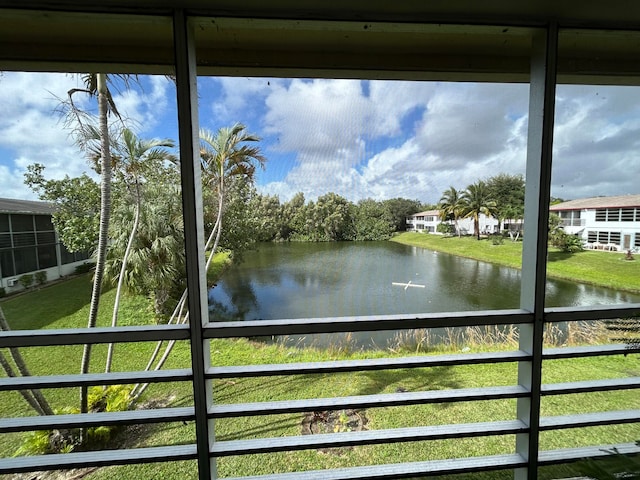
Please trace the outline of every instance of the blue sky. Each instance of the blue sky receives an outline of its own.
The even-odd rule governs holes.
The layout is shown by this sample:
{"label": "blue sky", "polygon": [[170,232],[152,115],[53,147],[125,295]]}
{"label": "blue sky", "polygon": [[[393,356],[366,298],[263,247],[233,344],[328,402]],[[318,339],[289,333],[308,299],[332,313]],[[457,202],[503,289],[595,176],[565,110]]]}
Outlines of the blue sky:
{"label": "blue sky", "polygon": [[[198,80],[200,126],[213,131],[241,121],[249,131],[261,137],[260,147],[268,160],[264,171],[258,173],[257,186],[261,193],[277,194],[283,202],[300,190],[308,200],[331,191],[355,201],[364,198],[386,199],[400,196],[425,202],[436,202],[447,187],[463,188],[474,181],[500,173],[525,174],[528,85],[424,82],[203,77]],[[552,195],[568,199],[591,196],[639,193],[640,89],[634,87],[558,86]],[[27,165],[37,162],[46,165],[45,174],[51,179],[91,172],[82,153],[75,147],[56,110],[69,89],[81,86],[76,75],[6,72],[0,78],[0,197],[28,199],[38,198],[22,182]],[[178,139],[173,82],[161,76],[143,76],[130,90],[115,88],[115,101],[129,124],[141,137]],[[79,95],[81,106],[95,110],[95,104]]]}

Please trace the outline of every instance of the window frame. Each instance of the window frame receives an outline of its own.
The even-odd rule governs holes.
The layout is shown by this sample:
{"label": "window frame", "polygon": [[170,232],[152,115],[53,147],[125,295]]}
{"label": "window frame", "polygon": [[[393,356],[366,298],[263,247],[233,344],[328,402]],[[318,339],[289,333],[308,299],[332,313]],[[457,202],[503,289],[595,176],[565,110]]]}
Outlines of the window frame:
{"label": "window frame", "polygon": [[[143,381],[192,380],[194,387],[194,408],[164,409],[160,412],[129,412],[121,416],[130,421],[158,421],[195,420],[197,442],[193,445],[148,448],[107,454],[101,452],[32,458],[4,459],[0,462],[0,473],[27,471],[33,469],[162,461],[197,459],[200,479],[215,477],[215,456],[236,453],[243,447],[221,447],[213,436],[212,420],[229,412],[212,404],[211,380],[231,376],[272,375],[268,367],[225,369],[210,365],[209,339],[243,336],[395,329],[401,320],[404,327],[518,324],[522,329],[519,350],[507,358],[518,362],[519,385],[495,394],[518,399],[517,424],[504,429],[517,435],[515,454],[483,459],[457,460],[457,466],[445,461],[353,468],[333,478],[367,478],[374,469],[385,474],[385,478],[403,478],[410,474],[471,472],[492,469],[514,469],[516,479],[536,478],[539,466],[601,455],[599,448],[541,452],[538,443],[540,430],[549,427],[540,416],[540,400],[543,395],[557,394],[563,388],[542,387],[541,372],[543,359],[600,355],[620,355],[621,349],[604,347],[582,350],[542,351],[543,326],[547,323],[585,319],[616,318],[638,312],[640,305],[609,307],[544,309],[544,293],[546,274],[547,232],[553,137],[553,121],[558,49],[558,26],[555,22],[532,25],[537,29],[532,52],[530,111],[528,141],[525,210],[527,233],[524,240],[521,307],[512,311],[461,312],[413,317],[383,316],[360,318],[286,320],[234,323],[209,323],[207,318],[201,194],[197,138],[198,127],[196,81],[197,77],[196,50],[192,21],[184,9],[171,9],[175,74],[177,86],[181,173],[185,227],[185,244],[191,320],[190,326],[119,327],[112,329],[79,329],[59,331],[5,332],[0,336],[0,347],[166,340],[189,340],[191,344],[191,371],[128,372],[117,375],[97,374],[35,379],[38,386],[89,385]],[[62,421],[88,426],[123,421],[115,416],[88,414],[71,418],[22,419],[16,424],[0,420],[2,431],[19,431],[56,425]],[[289,367],[291,373],[302,371],[339,371],[336,364],[318,366],[302,365]],[[15,390],[30,385],[26,378],[0,380],[0,389]],[[369,361],[352,362],[347,368],[357,369],[394,368],[392,360],[376,366]],[[586,391],[620,387],[621,382],[610,381],[607,385],[586,384],[581,387]],[[505,362],[502,355],[494,354],[474,361]],[[606,424],[629,419],[593,418],[592,424]],[[44,68],[47,60],[30,59],[31,64]],[[418,365],[431,365],[446,361],[438,358],[434,363],[424,359]],[[302,443],[294,439],[288,448],[299,449]],[[151,65],[148,69],[167,69],[166,65]],[[572,424],[557,422],[553,428],[562,428]],[[278,406],[261,406],[266,413]],[[384,75],[363,70],[362,75]],[[414,73],[405,71],[394,74],[410,76]],[[308,408],[309,403],[287,409]],[[325,478],[323,472],[308,478]],[[248,67],[238,66],[238,72],[247,71]],[[262,74],[277,70],[265,67]],[[465,74],[482,76],[478,71]],[[415,436],[408,434],[403,439],[409,440]],[[387,399],[394,404],[403,400]],[[303,70],[289,67],[292,72]]]}

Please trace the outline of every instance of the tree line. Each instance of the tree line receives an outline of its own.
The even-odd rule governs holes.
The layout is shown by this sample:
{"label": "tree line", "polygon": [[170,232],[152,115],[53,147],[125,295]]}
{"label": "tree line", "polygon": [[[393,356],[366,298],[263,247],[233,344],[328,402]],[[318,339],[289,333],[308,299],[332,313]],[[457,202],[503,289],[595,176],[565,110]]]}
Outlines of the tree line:
{"label": "tree line", "polygon": [[376,241],[389,239],[394,232],[407,230],[406,217],[426,207],[418,201],[402,198],[396,198],[379,201],[370,198],[361,200],[355,203],[333,192],[320,196],[314,201],[305,202],[304,193],[298,192],[289,201],[281,203],[277,196],[256,194],[250,205],[251,215],[255,216],[258,224],[253,237],[257,241],[308,241],[313,242],[336,241]]}
{"label": "tree line", "polygon": [[258,226],[253,234],[256,241],[351,241],[388,240],[394,232],[407,231],[406,217],[424,210],[439,209],[441,214],[442,225],[447,231],[451,225],[456,233],[460,233],[457,220],[468,217],[474,218],[475,232],[479,232],[478,224],[480,214],[496,217],[502,224],[507,220],[522,219],[524,212],[524,178],[520,175],[499,174],[472,184],[462,191],[450,186],[443,194],[436,205],[403,198],[380,200],[368,198],[355,203],[333,192],[320,196],[314,201],[305,202],[304,194],[299,192],[288,202],[281,203],[277,196],[255,194],[251,204],[251,214],[257,218]]}

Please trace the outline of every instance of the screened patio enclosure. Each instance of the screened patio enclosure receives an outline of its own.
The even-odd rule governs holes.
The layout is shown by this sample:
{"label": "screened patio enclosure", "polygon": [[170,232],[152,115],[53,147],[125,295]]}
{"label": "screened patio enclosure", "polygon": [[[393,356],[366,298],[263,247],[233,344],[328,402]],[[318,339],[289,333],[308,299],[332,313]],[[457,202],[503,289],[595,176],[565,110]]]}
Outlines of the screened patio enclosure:
{"label": "screened patio enclosure", "polygon": [[[545,307],[548,226],[553,153],[556,86],[569,84],[637,87],[640,83],[640,10],[631,2],[588,3],[573,1],[549,5],[538,2],[417,2],[347,1],[339,2],[185,1],[179,5],[166,1],[0,1],[0,71],[136,74],[171,76],[175,82],[189,318],[186,324],[27,330],[0,332],[0,348],[33,348],[174,341],[188,345],[188,366],[82,375],[71,373],[0,378],[0,397],[33,387],[51,391],[82,386],[147,383],[191,385],[191,397],[165,406],[123,412],[1,417],[0,432],[7,435],[30,431],[103,425],[189,424],[193,441],[174,445],[169,434],[153,445],[89,452],[0,458],[0,474],[72,468],[134,465],[145,479],[145,465],[175,462],[177,475],[186,464],[202,479],[393,479],[498,472],[519,479],[542,479],[548,467],[606,455],[614,448],[621,453],[640,453],[640,404],[631,400],[623,410],[592,403],[590,395],[619,391],[637,392],[640,384],[637,362],[639,350],[617,342],[583,346],[544,347],[545,331],[561,324],[589,323],[638,316],[639,304]],[[529,84],[526,167],[526,189],[519,308],[509,310],[242,321],[209,321],[204,260],[205,232],[199,150],[198,78],[210,76],[516,83]],[[309,362],[270,363],[257,357],[245,365],[218,365],[210,342],[228,339],[344,332],[510,326],[518,333],[518,347],[512,350]],[[497,366],[510,365],[514,377],[502,384],[341,396],[329,391],[324,397],[303,399],[271,398],[266,387],[263,402],[216,401],[214,385],[245,378],[286,379],[304,375],[331,376],[351,372],[431,369],[466,365]],[[479,422],[452,421],[437,425],[421,422],[392,429],[272,437],[255,435],[218,439],[216,426],[229,419],[271,419],[314,412],[350,409],[406,408],[415,405],[508,401],[510,415]],[[387,445],[436,442],[447,439],[481,443],[507,439],[500,454],[478,455],[461,450],[456,458],[425,458],[369,463],[365,454],[358,465],[265,472],[257,468],[271,456],[342,447],[371,448]],[[576,380],[553,384],[544,375],[558,362],[613,356],[625,362],[628,375],[594,379],[576,374]],[[623,425],[635,426],[635,433],[622,432],[617,443],[554,446],[544,440],[548,432],[614,428]],[[566,415],[545,415],[545,403],[572,398],[590,406]],[[256,466],[257,476],[220,469],[220,464],[230,458]]]}

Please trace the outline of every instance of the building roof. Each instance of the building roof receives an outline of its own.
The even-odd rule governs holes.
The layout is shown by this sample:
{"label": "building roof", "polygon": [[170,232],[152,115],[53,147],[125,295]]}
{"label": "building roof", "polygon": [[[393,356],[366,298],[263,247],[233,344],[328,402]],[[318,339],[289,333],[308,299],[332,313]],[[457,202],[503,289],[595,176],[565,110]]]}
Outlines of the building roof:
{"label": "building roof", "polygon": [[0,199],[0,213],[9,213],[16,214],[14,213],[31,214],[40,214],[51,215],[54,211],[53,205],[47,202],[1,198]]}
{"label": "building roof", "polygon": [[631,207],[640,207],[640,194],[636,194],[632,195],[627,195],[604,197],[595,197],[573,200],[550,206],[550,211],[571,210],[591,209],[600,208]]}
{"label": "building roof", "polygon": [[439,210],[430,210],[426,211],[420,212],[410,215],[413,217],[418,216],[439,216],[440,212]]}

